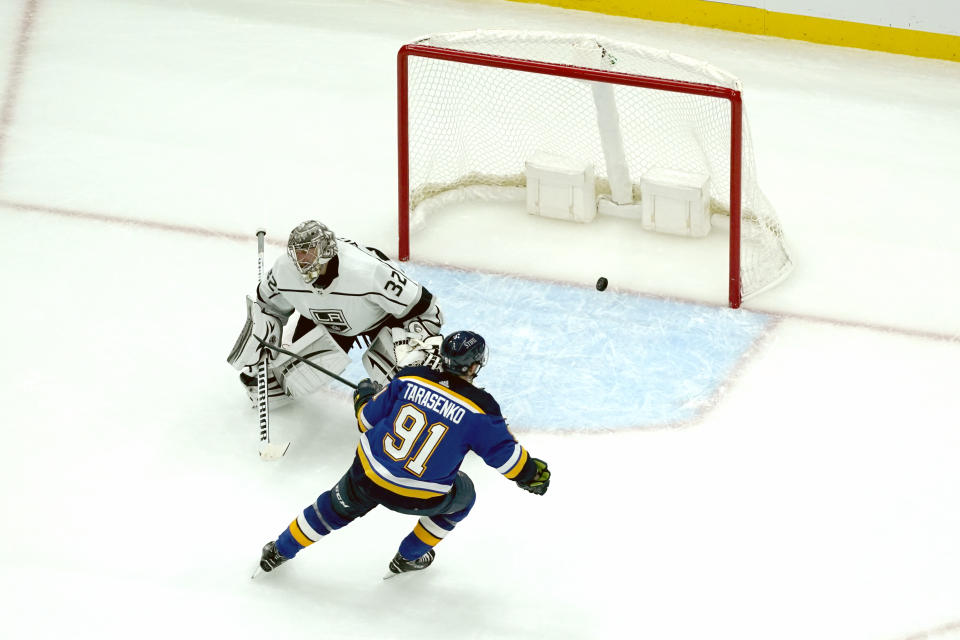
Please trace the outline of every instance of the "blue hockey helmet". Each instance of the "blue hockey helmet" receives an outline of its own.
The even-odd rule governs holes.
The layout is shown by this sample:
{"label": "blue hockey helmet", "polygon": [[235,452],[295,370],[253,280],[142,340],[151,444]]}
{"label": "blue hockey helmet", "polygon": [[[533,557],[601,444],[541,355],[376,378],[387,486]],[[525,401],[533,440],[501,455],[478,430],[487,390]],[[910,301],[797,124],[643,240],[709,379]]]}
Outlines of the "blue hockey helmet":
{"label": "blue hockey helmet", "polygon": [[485,365],[488,359],[489,351],[483,337],[473,331],[457,331],[446,336],[441,344],[440,351],[442,366],[445,371],[459,375],[467,375],[474,364]]}

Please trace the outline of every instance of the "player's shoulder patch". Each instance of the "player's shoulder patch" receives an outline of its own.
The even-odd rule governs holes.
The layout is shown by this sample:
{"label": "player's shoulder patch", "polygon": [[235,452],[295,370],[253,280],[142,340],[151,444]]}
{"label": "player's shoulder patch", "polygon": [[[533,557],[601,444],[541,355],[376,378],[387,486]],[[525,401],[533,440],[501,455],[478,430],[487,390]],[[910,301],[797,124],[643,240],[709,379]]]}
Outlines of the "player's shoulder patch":
{"label": "player's shoulder patch", "polygon": [[486,415],[502,416],[500,407],[491,394],[490,394],[483,389],[475,386],[455,376],[449,376],[449,383],[451,390],[469,399],[481,409]]}
{"label": "player's shoulder patch", "polygon": [[481,388],[474,387],[479,397],[474,401],[489,415],[502,416],[501,408],[491,394]]}

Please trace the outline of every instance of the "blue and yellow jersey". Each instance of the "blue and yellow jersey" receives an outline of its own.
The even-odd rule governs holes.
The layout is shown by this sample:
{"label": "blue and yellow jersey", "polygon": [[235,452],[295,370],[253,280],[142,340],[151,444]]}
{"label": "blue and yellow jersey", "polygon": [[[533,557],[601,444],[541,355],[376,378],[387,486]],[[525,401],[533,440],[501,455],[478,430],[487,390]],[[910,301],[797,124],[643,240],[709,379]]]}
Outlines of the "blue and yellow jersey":
{"label": "blue and yellow jersey", "polygon": [[449,493],[463,459],[472,450],[505,477],[513,481],[524,468],[530,456],[511,434],[496,402],[490,394],[454,375],[422,367],[402,369],[390,383],[359,410],[357,416],[361,434],[357,455],[368,478],[383,489],[408,499],[432,499]]}

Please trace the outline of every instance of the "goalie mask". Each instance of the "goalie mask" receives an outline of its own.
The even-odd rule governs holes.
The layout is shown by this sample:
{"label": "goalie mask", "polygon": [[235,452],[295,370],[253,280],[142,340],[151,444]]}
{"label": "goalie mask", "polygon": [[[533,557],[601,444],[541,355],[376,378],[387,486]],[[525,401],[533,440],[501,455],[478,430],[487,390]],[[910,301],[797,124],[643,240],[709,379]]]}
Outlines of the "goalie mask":
{"label": "goalie mask", "polygon": [[288,242],[287,253],[299,271],[304,281],[309,284],[318,278],[324,265],[337,255],[336,235],[324,225],[316,221],[310,220],[302,223],[291,231]]}
{"label": "goalie mask", "polygon": [[467,375],[472,365],[478,364],[477,372],[488,361],[489,353],[484,338],[478,334],[470,331],[458,331],[445,337],[440,348],[440,354],[443,370],[459,375]]}

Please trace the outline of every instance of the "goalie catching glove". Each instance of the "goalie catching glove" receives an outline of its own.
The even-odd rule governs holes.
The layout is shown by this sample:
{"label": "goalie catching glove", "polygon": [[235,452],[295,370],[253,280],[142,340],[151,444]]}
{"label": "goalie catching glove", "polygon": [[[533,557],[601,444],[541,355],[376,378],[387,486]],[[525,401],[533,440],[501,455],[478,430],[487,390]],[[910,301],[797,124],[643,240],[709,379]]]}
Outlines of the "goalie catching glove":
{"label": "goalie catching glove", "polygon": [[516,480],[517,485],[521,488],[537,495],[541,495],[545,494],[549,486],[551,474],[545,461],[531,457],[524,469]]}
{"label": "goalie catching glove", "polygon": [[436,370],[440,370],[439,349],[444,336],[431,334],[421,321],[414,321],[409,323],[403,328],[395,328],[391,330],[394,349],[394,358],[398,369],[408,366],[426,366]]}

